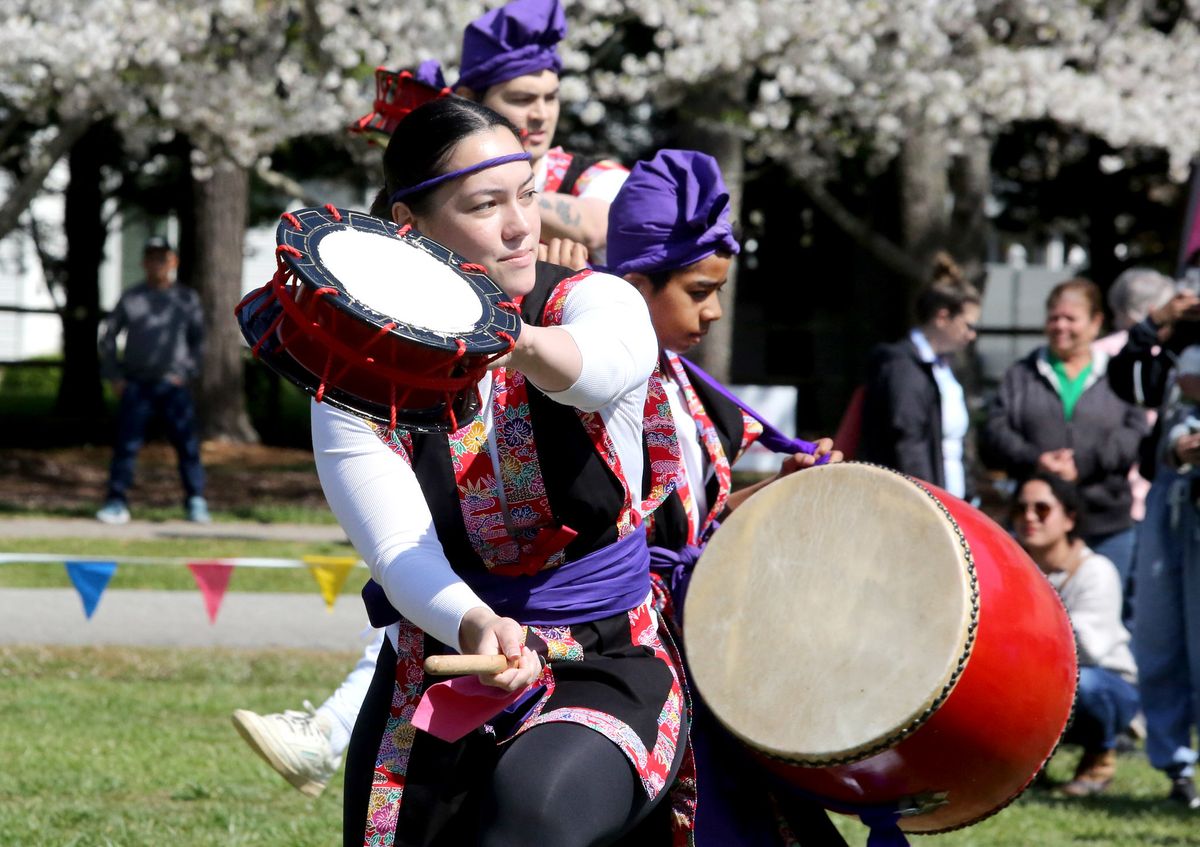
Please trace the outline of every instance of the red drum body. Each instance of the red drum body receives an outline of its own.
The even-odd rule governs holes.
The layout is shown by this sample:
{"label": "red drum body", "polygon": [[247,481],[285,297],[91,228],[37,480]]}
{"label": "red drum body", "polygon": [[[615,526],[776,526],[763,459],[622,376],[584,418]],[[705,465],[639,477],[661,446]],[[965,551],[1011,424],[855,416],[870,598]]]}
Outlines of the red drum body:
{"label": "red drum body", "polygon": [[850,463],[806,469],[760,491],[729,517],[701,557],[686,598],[684,633],[694,684],[719,720],[788,783],[841,811],[890,806],[901,812],[900,829],[925,834],[963,827],[997,812],[1023,792],[1052,754],[1070,718],[1078,673],[1070,620],[1048,581],[1009,535],[979,511],[942,490],[875,466]]}
{"label": "red drum body", "polygon": [[420,431],[448,431],[473,414],[478,406],[477,384],[492,361],[510,350],[521,328],[515,307],[479,265],[471,265],[443,246],[418,233],[367,214],[326,207],[305,209],[285,215],[277,231],[280,269],[270,283],[243,300],[237,311],[244,335],[262,361],[316,398],[393,428],[399,426]]}

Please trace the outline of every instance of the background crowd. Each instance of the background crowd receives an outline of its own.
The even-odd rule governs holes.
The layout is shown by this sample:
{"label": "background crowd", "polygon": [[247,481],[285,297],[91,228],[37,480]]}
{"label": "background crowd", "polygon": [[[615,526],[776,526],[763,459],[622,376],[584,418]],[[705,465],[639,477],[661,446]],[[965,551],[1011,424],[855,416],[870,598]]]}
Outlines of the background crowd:
{"label": "background crowd", "polygon": [[1045,303],[1045,343],[1008,368],[975,432],[981,466],[964,475],[963,460],[969,417],[947,357],[968,349],[978,317],[979,292],[963,279],[945,281],[946,260],[940,259],[933,279],[916,300],[916,324],[908,338],[873,353],[863,408],[861,456],[938,484],[961,496],[971,496],[963,479],[1011,492],[1012,531],[1060,592],[1075,628],[1082,667],[1074,730],[1067,736],[1087,750],[1065,792],[1079,796],[1106,790],[1115,771],[1119,735],[1145,736],[1150,761],[1171,780],[1170,797],[1191,809],[1200,807],[1194,783],[1197,670],[1200,649],[1193,556],[1197,502],[1191,484],[1200,427],[1194,408],[1200,348],[1192,345],[1200,304],[1189,279],[1174,280],[1147,268],[1131,268],[1109,285],[1112,334],[1100,338],[1108,319],[1098,284],[1078,276],[1054,286]]}

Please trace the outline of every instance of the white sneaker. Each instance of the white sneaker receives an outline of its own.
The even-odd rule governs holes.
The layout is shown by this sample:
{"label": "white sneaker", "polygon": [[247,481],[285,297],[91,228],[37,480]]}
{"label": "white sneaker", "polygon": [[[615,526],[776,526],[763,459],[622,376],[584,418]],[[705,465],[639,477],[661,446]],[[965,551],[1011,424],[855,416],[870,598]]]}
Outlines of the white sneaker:
{"label": "white sneaker", "polygon": [[105,503],[103,507],[95,513],[95,517],[100,521],[107,524],[118,525],[125,524],[130,521],[130,513],[125,503],[119,500],[110,500]]}
{"label": "white sneaker", "polygon": [[304,701],[305,712],[289,710],[282,713],[262,715],[246,710],[235,710],[232,715],[232,720],[240,735],[265,761],[303,794],[315,798],[321,794],[340,765],[341,757],[333,754],[330,742],[330,729],[309,702]]}

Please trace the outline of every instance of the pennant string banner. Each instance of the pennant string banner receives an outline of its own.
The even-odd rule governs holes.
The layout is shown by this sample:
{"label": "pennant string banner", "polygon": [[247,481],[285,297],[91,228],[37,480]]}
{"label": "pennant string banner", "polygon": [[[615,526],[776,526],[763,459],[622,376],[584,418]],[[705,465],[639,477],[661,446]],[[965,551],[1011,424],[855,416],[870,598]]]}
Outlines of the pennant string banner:
{"label": "pennant string banner", "polygon": [[308,565],[319,587],[328,609],[332,611],[335,602],[348,576],[350,570],[358,564],[358,560],[352,557],[315,556],[303,556],[304,562]]}
{"label": "pennant string banner", "polygon": [[149,565],[184,564],[189,568],[201,593],[210,623],[215,623],[235,567],[278,568],[307,568],[312,573],[327,607],[331,611],[352,569],[367,567],[360,559],[348,556],[306,556],[300,559],[236,557],[197,561],[174,557],[148,557],[126,556],[109,557],[104,560],[78,560],[70,554],[16,553],[0,552],[0,564],[64,564],[70,580],[81,599],[86,617],[90,619],[119,564]]}
{"label": "pennant string banner", "polygon": [[217,615],[228,585],[234,566],[221,562],[193,562],[188,564],[204,600],[206,611],[211,623],[215,624]]}
{"label": "pennant string banner", "polygon": [[109,561],[66,561],[65,566],[69,577],[83,603],[85,615],[89,620],[94,613],[101,597],[117,568],[117,563]]}

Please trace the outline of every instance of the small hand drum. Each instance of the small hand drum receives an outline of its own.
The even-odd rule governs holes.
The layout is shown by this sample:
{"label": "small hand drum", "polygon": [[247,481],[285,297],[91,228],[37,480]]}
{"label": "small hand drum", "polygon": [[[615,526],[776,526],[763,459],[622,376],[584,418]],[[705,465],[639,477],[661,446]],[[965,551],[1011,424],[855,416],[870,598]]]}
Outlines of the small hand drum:
{"label": "small hand drum", "polygon": [[517,308],[488,276],[484,267],[469,263],[449,249],[407,227],[402,228],[372,215],[325,206],[284,214],[277,231],[279,269],[271,281],[242,300],[236,311],[244,335],[259,359],[317,399],[390,427],[429,432],[454,430],[479,408],[478,384],[491,362],[510,351],[522,327]]}

